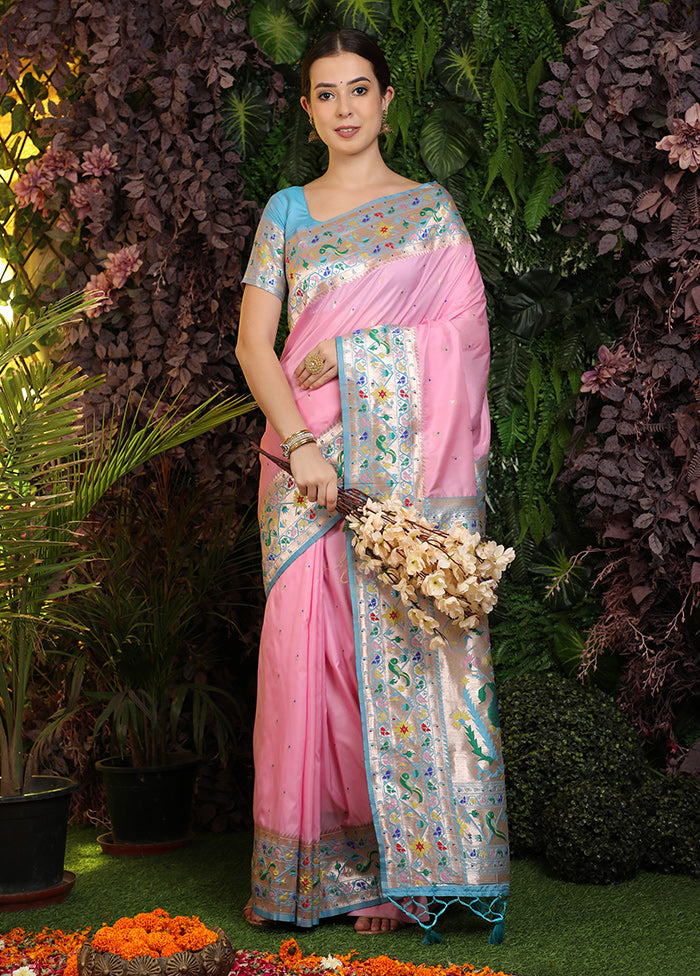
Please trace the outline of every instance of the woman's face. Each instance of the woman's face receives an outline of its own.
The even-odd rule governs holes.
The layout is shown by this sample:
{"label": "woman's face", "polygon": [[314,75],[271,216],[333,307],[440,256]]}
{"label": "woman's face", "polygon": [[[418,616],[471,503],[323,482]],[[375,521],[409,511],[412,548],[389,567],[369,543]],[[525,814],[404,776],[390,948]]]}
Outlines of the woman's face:
{"label": "woman's face", "polygon": [[312,120],[321,139],[331,150],[354,155],[376,142],[382,122],[383,115],[393,97],[394,91],[390,86],[382,96],[371,62],[349,51],[315,60],[310,70],[310,98],[302,97],[301,104]]}

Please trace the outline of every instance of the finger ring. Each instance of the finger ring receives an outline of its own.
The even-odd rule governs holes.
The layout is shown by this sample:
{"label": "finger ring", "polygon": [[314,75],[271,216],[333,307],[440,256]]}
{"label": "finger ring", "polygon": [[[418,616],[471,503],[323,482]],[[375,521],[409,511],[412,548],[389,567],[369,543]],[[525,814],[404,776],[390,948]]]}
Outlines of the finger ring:
{"label": "finger ring", "polygon": [[314,374],[320,373],[323,369],[324,365],[324,361],[320,355],[316,352],[314,353],[309,353],[305,358],[304,363],[309,373]]}

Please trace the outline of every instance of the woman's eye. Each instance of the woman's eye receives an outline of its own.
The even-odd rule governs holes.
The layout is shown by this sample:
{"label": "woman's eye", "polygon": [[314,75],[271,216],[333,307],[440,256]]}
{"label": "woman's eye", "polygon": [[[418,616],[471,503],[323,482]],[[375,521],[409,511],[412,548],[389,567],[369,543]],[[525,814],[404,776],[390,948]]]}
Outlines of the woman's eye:
{"label": "woman's eye", "polygon": [[321,92],[318,97],[319,97],[319,100],[323,100],[325,101],[330,99],[333,97],[331,92],[329,91],[324,91],[326,92]]}
{"label": "woman's eye", "polygon": [[368,90],[366,86],[361,85],[356,87],[353,91],[354,94],[357,94],[361,95],[365,94]]}

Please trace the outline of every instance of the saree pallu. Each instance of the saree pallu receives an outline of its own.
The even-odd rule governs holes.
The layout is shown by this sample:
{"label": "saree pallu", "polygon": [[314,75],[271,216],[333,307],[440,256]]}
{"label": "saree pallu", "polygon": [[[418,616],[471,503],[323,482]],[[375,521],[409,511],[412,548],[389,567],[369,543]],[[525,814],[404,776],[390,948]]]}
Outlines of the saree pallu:
{"label": "saree pallu", "polygon": [[[448,647],[431,650],[430,639],[410,623],[397,593],[359,570],[341,521],[299,494],[291,477],[263,459],[259,509],[267,603],[261,641],[257,708],[254,738],[256,778],[254,805],[253,907],[263,917],[313,926],[321,918],[391,902],[429,929],[448,904],[458,900],[492,923],[498,941],[508,893],[509,867],[504,778],[494,681],[486,623],[466,634],[443,618]],[[281,361],[303,417],[344,483],[378,497],[395,491],[443,529],[456,522],[482,533],[489,422],[486,392],[489,352],[484,293],[469,237],[448,193],[434,183],[373,202],[329,222],[313,221],[299,186],[275,195],[265,209],[244,281],[288,298],[290,332]],[[336,338],[339,377],[315,391],[300,391],[293,382],[293,369],[320,340]],[[279,454],[278,438],[268,428],[262,446]]]}

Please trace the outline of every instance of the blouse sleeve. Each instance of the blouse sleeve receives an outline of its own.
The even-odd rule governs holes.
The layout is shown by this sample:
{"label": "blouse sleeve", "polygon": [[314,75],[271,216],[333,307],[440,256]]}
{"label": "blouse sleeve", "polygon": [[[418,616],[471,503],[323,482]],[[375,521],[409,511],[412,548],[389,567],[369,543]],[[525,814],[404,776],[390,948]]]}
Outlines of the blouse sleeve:
{"label": "blouse sleeve", "polygon": [[279,192],[269,200],[263,212],[257,230],[251,254],[243,280],[243,284],[251,284],[271,293],[283,301],[287,287],[285,271],[285,200]]}

